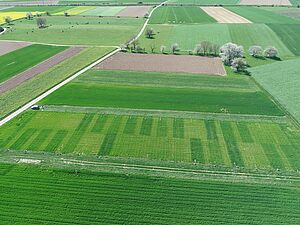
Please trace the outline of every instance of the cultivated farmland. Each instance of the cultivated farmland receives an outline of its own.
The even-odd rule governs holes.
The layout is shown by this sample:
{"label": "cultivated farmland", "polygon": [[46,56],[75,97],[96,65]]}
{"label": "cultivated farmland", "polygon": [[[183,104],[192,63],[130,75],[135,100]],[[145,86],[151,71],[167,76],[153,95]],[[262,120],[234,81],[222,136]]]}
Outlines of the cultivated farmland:
{"label": "cultivated farmland", "polygon": [[32,43],[24,42],[15,42],[5,41],[1,41],[0,44],[0,56],[16,50],[20,48],[22,48],[30,45]]}
{"label": "cultivated farmland", "polygon": [[252,22],[248,20],[226,9],[222,7],[201,7],[201,9],[205,11],[205,12],[216,20],[220,23],[250,23]]}

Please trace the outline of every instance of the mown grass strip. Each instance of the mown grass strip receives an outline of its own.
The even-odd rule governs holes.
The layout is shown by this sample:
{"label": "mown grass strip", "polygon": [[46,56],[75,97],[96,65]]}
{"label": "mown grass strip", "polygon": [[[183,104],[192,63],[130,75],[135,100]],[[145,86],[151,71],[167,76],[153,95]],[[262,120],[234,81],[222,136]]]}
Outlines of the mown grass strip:
{"label": "mown grass strip", "polygon": [[158,120],[158,123],[156,133],[157,137],[166,137],[168,132],[167,119],[167,118],[160,117]]}

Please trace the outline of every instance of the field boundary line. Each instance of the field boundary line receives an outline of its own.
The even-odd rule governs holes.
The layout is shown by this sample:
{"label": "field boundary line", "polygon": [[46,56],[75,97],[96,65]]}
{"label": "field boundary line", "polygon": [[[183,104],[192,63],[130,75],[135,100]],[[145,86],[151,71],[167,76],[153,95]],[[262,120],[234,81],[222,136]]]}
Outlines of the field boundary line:
{"label": "field boundary line", "polygon": [[68,78],[59,83],[42,94],[35,98],[18,109],[4,118],[5,119],[0,120],[0,127],[14,118],[34,105],[41,100],[60,88],[76,78],[80,75],[84,73],[96,65],[110,57],[120,51],[120,48],[118,48],[114,50],[96,61],[87,66]]}
{"label": "field boundary line", "polygon": [[213,119],[231,121],[268,122],[287,123],[288,121],[286,116],[275,116],[261,115],[239,114],[213,113],[207,112],[178,111],[174,110],[166,110],[144,109],[118,108],[108,107],[84,107],[78,106],[58,105],[60,106],[54,105],[44,105],[43,109],[44,111],[55,112],[92,113],[97,113],[117,115],[140,116],[150,116],[167,117],[171,117],[191,119],[207,119],[205,120]]}

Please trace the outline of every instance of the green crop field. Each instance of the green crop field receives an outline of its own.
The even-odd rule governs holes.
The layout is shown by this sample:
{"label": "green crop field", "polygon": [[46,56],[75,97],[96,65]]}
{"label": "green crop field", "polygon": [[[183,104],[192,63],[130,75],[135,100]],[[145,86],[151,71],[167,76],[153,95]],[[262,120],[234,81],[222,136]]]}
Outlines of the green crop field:
{"label": "green crop field", "polygon": [[208,15],[199,7],[173,7],[165,6],[159,8],[155,10],[149,22],[151,24],[177,24],[196,23],[211,23],[216,22],[213,18]]}
{"label": "green crop field", "polygon": [[282,41],[295,55],[300,56],[300,24],[298,25],[289,25],[291,24],[285,25],[269,24],[269,27],[279,36]]}
{"label": "green crop field", "polygon": [[234,5],[238,4],[239,0],[183,0],[171,0],[167,2],[169,3],[167,4],[175,4],[186,5],[184,4],[191,5]]}
{"label": "green crop field", "polygon": [[[141,158],[156,160],[183,162],[196,162],[207,165],[219,165],[231,167],[235,165],[249,169],[258,169],[273,170],[277,169],[288,170],[298,170],[300,165],[298,158],[300,154],[300,132],[290,124],[260,120],[259,122],[240,121],[208,120],[175,117],[162,116],[147,116],[147,111],[145,116],[115,115],[96,113],[80,113],[81,107],[72,107],[66,112],[59,112],[62,108],[58,106],[50,106],[43,112],[28,112],[0,128],[0,149],[39,151],[51,152],[68,154],[73,153],[92,155]],[[235,120],[234,115],[230,119]]]}
{"label": "green crop field", "polygon": [[300,22],[299,21],[283,15],[279,15],[273,12],[256,7],[243,7],[239,6],[241,7],[226,7],[226,8],[235,13],[240,15],[253,22],[254,23],[263,23],[267,24],[271,23],[278,24],[299,24]]}
{"label": "green crop field", "polygon": [[294,60],[284,61],[251,69],[252,76],[288,110],[300,123],[300,107],[299,90],[300,80],[299,76],[300,62],[299,58]]}
{"label": "green crop field", "polygon": [[121,6],[114,6],[110,7],[96,7],[96,8],[85,12],[80,14],[80,15],[87,16],[114,16],[122,10],[126,8],[127,7]]}
{"label": "green crop field", "polygon": [[1,70],[0,77],[0,83],[6,80],[19,73],[24,71],[54,55],[66,49],[66,47],[53,46],[39,45],[31,45],[26,47],[25,47],[9,53],[2,56],[0,56],[0,66]]}
{"label": "green crop field", "polygon": [[[166,81],[163,86],[157,86],[150,81],[147,86],[135,84],[120,84],[117,80],[117,84],[111,82],[107,83],[103,82],[83,82],[82,80],[79,82],[73,82],[63,87],[59,90],[49,96],[41,102],[42,104],[63,105],[105,107],[141,109],[173,110],[178,111],[211,112],[217,113],[225,111],[230,113],[241,114],[276,115],[282,115],[282,112],[268,98],[264,93],[257,90],[227,90],[226,88],[212,89],[203,87],[199,88],[191,87],[187,85],[183,87],[174,85],[170,87]],[[147,76],[147,73],[140,73],[140,76]],[[212,81],[222,83],[223,79]],[[173,80],[178,79],[177,76],[173,76]],[[128,80],[131,76],[128,71]],[[198,78],[199,82],[201,82],[201,78]],[[101,70],[98,75],[101,76]]]}
{"label": "green crop field", "polygon": [[60,82],[73,74],[82,68],[90,64],[109,52],[113,50],[112,48],[89,48],[64,61],[61,63],[39,75],[23,83],[14,89],[4,93],[5,94],[0,95],[0,119],[6,115],[17,108],[18,108],[30,100],[34,97],[39,95],[56,84]]}
{"label": "green crop field", "polygon": [[8,8],[0,11],[3,12],[33,12],[31,13],[38,12],[44,12],[55,13],[71,9],[75,7],[68,6],[16,6],[12,8]]}
{"label": "green crop field", "polygon": [[114,18],[105,18],[74,16],[67,17],[57,16],[49,16],[47,20],[48,27],[44,29],[38,29],[35,20],[28,20],[24,19],[15,22],[13,31],[1,35],[0,39],[11,40],[18,40],[39,42],[43,43],[64,44],[74,44],[97,45],[104,45],[108,46],[115,45],[119,45],[125,42],[138,32],[143,23],[143,19],[131,18],[122,19]]}
{"label": "green crop field", "polygon": [[298,19],[299,21],[300,17],[300,10],[299,8],[295,8],[279,7],[264,7],[264,9],[275,13],[279,13],[278,14],[290,17],[294,19]]}
{"label": "green crop field", "polygon": [[154,5],[163,2],[163,0],[142,0],[144,1],[136,0],[60,0],[60,3],[63,4],[81,4],[102,5],[106,5],[104,6],[111,5],[139,5],[148,4],[146,5],[152,4]]}
{"label": "green crop field", "polygon": [[237,182],[196,181],[174,178],[160,178],[132,175],[125,175],[109,173],[76,171],[72,170],[55,169],[31,166],[2,164],[0,167],[1,175],[0,183],[1,187],[0,197],[1,221],[5,224],[85,224],[204,224],[217,225],[221,224],[232,225],[238,224],[243,225],[252,225],[267,224],[271,225],[284,224],[299,224],[299,198],[300,192],[299,187],[280,186],[264,184],[252,184]]}

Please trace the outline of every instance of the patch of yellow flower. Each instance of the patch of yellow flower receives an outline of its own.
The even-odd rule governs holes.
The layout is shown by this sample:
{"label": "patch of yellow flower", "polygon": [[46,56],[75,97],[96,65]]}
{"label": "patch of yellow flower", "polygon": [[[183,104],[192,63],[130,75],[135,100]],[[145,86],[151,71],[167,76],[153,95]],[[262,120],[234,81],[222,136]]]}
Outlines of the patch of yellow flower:
{"label": "patch of yellow flower", "polygon": [[[0,12],[0,25],[5,23],[5,19],[6,17],[10,17],[13,20],[22,19],[20,18],[25,18],[27,14],[27,12]],[[38,13],[43,13],[41,12],[37,12],[33,13],[32,11],[32,15],[36,15]]]}
{"label": "patch of yellow flower", "polygon": [[78,15],[82,13],[96,8],[95,6],[79,6],[72,8],[68,10],[63,11],[53,14],[54,15],[64,15],[65,12],[69,14],[68,15],[72,16],[73,15]]}

